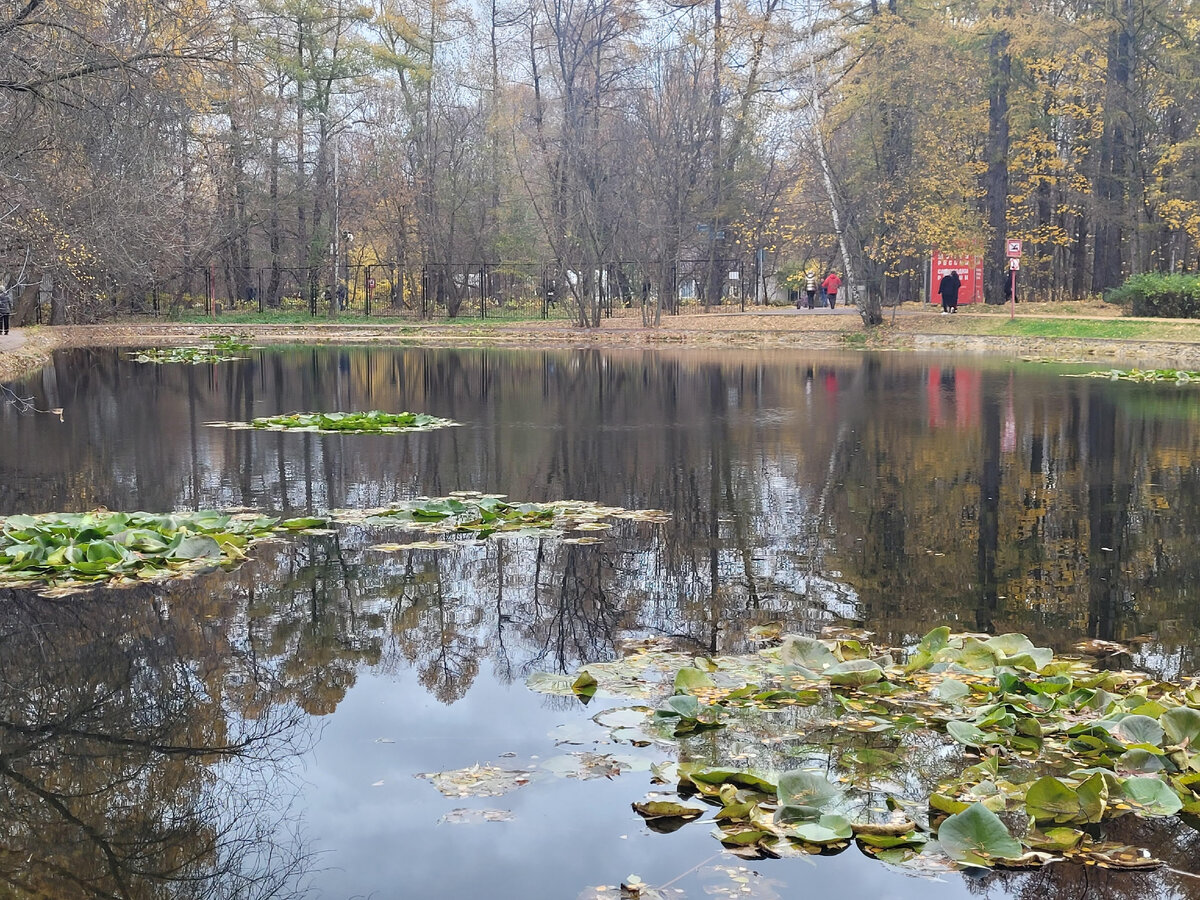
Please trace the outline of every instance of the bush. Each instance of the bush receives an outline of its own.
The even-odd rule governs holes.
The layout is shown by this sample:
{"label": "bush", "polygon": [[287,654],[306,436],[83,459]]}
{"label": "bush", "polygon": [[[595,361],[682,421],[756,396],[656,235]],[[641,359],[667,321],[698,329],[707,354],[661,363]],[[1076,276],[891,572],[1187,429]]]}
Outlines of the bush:
{"label": "bush", "polygon": [[1177,318],[1200,318],[1200,276],[1179,274],[1146,273],[1131,277],[1123,285],[1108,292],[1105,296],[1105,301],[1128,307],[1134,316]]}

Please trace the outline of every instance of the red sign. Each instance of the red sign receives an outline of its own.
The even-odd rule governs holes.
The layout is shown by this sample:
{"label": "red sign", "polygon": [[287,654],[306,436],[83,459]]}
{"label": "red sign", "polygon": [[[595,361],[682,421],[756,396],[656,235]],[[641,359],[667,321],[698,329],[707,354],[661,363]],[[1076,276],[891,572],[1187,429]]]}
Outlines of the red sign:
{"label": "red sign", "polygon": [[1020,258],[1022,255],[1022,241],[1018,239],[1010,239],[1006,241],[1006,255],[1010,258]]}
{"label": "red sign", "polygon": [[958,300],[960,304],[983,301],[983,257],[972,255],[943,255],[935,250],[932,257],[930,288],[930,303],[941,304],[938,288],[942,277],[957,269],[961,282]]}

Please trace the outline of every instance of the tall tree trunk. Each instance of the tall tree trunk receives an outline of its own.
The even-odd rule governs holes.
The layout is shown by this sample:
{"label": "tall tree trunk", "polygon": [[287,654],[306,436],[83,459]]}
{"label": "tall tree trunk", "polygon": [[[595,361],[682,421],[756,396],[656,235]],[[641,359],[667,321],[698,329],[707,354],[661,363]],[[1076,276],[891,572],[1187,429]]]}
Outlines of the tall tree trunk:
{"label": "tall tree trunk", "polygon": [[1129,160],[1128,101],[1133,36],[1132,7],[1130,0],[1112,0],[1110,9],[1114,22],[1114,32],[1109,36],[1103,134],[1101,138],[1099,170],[1095,192],[1098,203],[1096,220],[1092,290],[1100,292],[1119,285],[1122,279],[1122,265],[1123,221],[1126,215],[1127,169]]}
{"label": "tall tree trunk", "polygon": [[[1009,105],[1009,92],[1011,81],[1010,35],[1006,28],[998,25],[989,45],[989,76],[988,129],[986,151],[985,202],[988,227],[988,240],[985,253],[985,273],[984,300],[990,304],[1002,304],[1005,300],[1005,285],[1010,277],[1005,250],[1005,241],[1008,236],[1008,222],[1007,209],[1009,182],[1008,159],[1010,148]],[[1007,16],[1012,14],[1010,7]]]}

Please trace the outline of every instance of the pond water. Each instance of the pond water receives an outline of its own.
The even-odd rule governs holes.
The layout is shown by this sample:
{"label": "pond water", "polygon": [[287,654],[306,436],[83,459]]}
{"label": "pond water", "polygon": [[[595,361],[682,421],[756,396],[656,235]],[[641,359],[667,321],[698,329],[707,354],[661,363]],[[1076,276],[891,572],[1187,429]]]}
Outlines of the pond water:
{"label": "pond water", "polygon": [[[613,887],[634,873],[669,897],[1200,897],[1197,833],[1174,820],[1118,820],[1125,839],[1149,845],[1175,869],[1139,875],[1061,864],[1030,872],[909,878],[851,849],[834,857],[746,861],[724,853],[705,822],[655,834],[629,807],[652,789],[649,764],[674,757],[670,747],[622,748],[633,770],[596,778],[558,777],[585,752],[611,752],[591,718],[599,706],[529,691],[525,677],[619,657],[624,643],[653,635],[698,655],[752,652],[755,625],[814,635],[835,625],[869,630],[881,645],[909,646],[935,625],[991,633],[1018,631],[1062,652],[1086,637],[1129,644],[1126,664],[1168,679],[1197,672],[1200,499],[1200,401],[1195,389],[1064,378],[1062,367],[907,355],[301,348],[258,351],[219,365],[143,365],[114,350],[66,352],[15,391],[60,417],[0,404],[0,515],[51,511],[249,509],[295,517],[478,489],[533,503],[570,499],[667,513],[667,522],[618,520],[598,544],[533,538],[457,541],[454,549],[373,550],[413,536],[359,523],[257,546],[243,566],[170,583],[51,599],[0,588],[0,877],[16,895],[167,897],[614,897]],[[445,430],[399,435],[321,435],[238,430],[210,425],[291,411],[344,410],[424,411],[462,424]],[[497,797],[448,797],[422,776],[479,764],[524,772],[521,787]],[[711,736],[713,757],[778,764]]]}

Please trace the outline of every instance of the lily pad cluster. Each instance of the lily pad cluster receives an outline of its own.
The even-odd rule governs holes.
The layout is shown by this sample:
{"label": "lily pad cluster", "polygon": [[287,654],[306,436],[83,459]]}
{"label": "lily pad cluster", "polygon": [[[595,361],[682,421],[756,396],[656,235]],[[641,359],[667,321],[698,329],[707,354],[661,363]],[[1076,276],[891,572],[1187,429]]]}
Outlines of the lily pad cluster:
{"label": "lily pad cluster", "polygon": [[403,412],[389,413],[373,410],[365,412],[298,413],[253,419],[249,426],[256,429],[326,433],[394,433],[430,430],[459,425],[454,421],[422,413]]}
{"label": "lily pad cluster", "polygon": [[[363,511],[341,510],[330,513],[334,521],[348,524],[389,525],[434,536],[471,535],[481,539],[493,536],[515,537],[526,536],[560,536],[569,532],[578,533],[563,540],[570,543],[597,543],[601,540],[594,533],[609,531],[613,519],[653,522],[667,521],[669,517],[659,510],[629,510],[581,501],[554,501],[546,503],[528,503],[512,502],[502,496],[475,492],[458,492],[447,497],[414,499],[385,508]],[[380,544],[373,549],[394,550],[414,545]],[[433,543],[423,546],[446,547],[453,545]]]}
{"label": "lily pad cluster", "polygon": [[1133,369],[1129,370],[1111,369],[1078,374],[1072,374],[1068,377],[1084,377],[1131,381],[1141,383],[1167,383],[1186,384],[1194,382],[1200,383],[1200,372],[1170,369],[1145,370]]}
{"label": "lily pad cluster", "polygon": [[[320,533],[335,525],[394,526],[439,535],[460,534],[478,537],[531,535],[562,538],[564,542],[591,543],[600,540],[587,532],[607,531],[613,518],[663,522],[667,517],[659,511],[632,511],[576,501],[561,501],[544,504],[514,504],[492,495],[463,492],[447,498],[424,498],[381,509],[335,511],[327,515],[280,519],[256,514],[207,511],[166,514],[99,511],[0,517],[0,587],[44,586],[44,596],[66,596],[102,582],[112,586],[191,575],[218,565],[234,564],[245,558],[245,549],[255,541],[281,533]],[[454,547],[454,543],[420,542],[406,545],[380,544],[371,548],[384,551],[422,547]],[[582,536],[562,537],[571,531],[584,532]]]}
{"label": "lily pad cluster", "polygon": [[236,360],[242,358],[238,354],[254,348],[243,339],[231,337],[218,337],[209,345],[197,347],[182,347],[159,349],[144,349],[132,354],[130,358],[139,363],[168,364],[189,364],[216,363]]}
{"label": "lily pad cluster", "polygon": [[[1121,816],[1162,817],[1200,813],[1200,690],[1195,681],[1170,683],[1133,671],[1103,671],[1087,656],[1058,656],[1021,635],[955,635],[942,626],[908,648],[877,647],[862,635],[824,640],[791,634],[746,657],[695,658],[647,643],[622,660],[587,665],[577,676],[538,676],[527,682],[533,690],[580,696],[633,699],[611,739],[675,747],[680,762],[655,769],[659,781],[674,791],[633,805],[646,820],[709,821],[721,843],[741,854],[756,857],[838,851],[854,844],[869,855],[922,873],[962,867],[1035,866],[1060,859],[1133,870],[1159,865],[1147,849],[1106,840],[1106,824]],[[627,716],[640,713],[641,723],[632,728]]]}
{"label": "lily pad cluster", "polygon": [[124,584],[189,574],[212,565],[239,562],[250,544],[288,526],[274,518],[207,511],[158,515],[149,513],[97,511],[71,514],[15,515],[0,519],[0,586],[48,585],[52,596],[73,592],[99,581]]}

